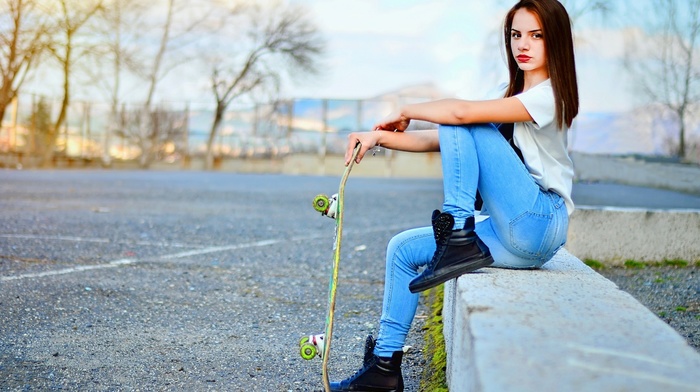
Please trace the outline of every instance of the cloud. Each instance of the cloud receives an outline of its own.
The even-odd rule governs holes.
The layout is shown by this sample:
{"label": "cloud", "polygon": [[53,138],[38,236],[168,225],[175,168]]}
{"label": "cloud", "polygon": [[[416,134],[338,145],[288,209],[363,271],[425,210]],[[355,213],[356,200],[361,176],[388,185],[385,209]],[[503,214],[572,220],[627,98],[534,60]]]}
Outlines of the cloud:
{"label": "cloud", "polygon": [[[413,1],[386,0],[376,1],[363,0],[350,2],[337,0],[308,0],[303,3],[312,10],[314,18],[328,39],[328,49],[326,67],[318,83],[314,85],[298,86],[293,90],[304,96],[326,96],[344,98],[359,98],[373,96],[405,86],[433,82],[446,91],[452,92],[483,88],[483,68],[492,69],[495,62],[498,67],[503,67],[499,45],[500,27],[507,8],[487,2],[476,2],[466,5],[459,0]],[[485,51],[491,52],[490,57],[497,60],[483,60]],[[481,96],[484,92],[472,91],[474,96]],[[497,79],[490,75],[489,80]]]}
{"label": "cloud", "polygon": [[[318,25],[328,44],[319,77],[305,79],[285,88],[285,96],[292,97],[359,99],[371,97],[412,85],[432,83],[449,94],[469,99],[479,99],[507,76],[502,50],[501,25],[505,14],[510,5],[492,1],[471,2],[467,5],[458,0],[306,0],[289,0],[303,5],[311,12],[308,16]],[[628,86],[631,82],[621,69],[621,59],[624,54],[627,30],[606,28],[580,22],[575,32],[582,110],[608,110],[621,111],[634,106]]]}
{"label": "cloud", "polygon": [[389,1],[357,0],[350,2],[346,0],[318,0],[307,2],[316,16],[322,30],[332,34],[359,34],[388,35],[408,37],[419,37],[423,35],[435,25],[448,10],[449,2],[441,1],[430,2],[414,1]]}

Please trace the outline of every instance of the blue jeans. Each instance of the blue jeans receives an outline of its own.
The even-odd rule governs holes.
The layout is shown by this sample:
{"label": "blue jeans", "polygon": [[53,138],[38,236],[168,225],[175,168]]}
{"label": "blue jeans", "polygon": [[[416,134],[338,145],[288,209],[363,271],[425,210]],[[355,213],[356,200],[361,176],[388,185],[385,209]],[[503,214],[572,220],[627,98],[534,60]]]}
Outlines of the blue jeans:
{"label": "blue jeans", "polygon": [[[455,228],[462,228],[467,217],[474,215],[474,205],[477,188],[482,196],[489,218],[477,222],[475,231],[488,247],[495,261],[492,267],[529,269],[542,267],[565,244],[568,225],[568,214],[563,198],[554,192],[542,190],[512,148],[492,124],[462,126],[439,126],[439,136],[443,169],[444,195],[443,211],[450,213],[455,217]],[[384,299],[375,355],[388,356],[402,348],[414,317],[418,305],[419,295],[411,293],[408,288],[409,282],[418,275],[418,270],[431,260],[436,248],[432,227],[424,227],[405,231],[392,238],[387,246]]]}

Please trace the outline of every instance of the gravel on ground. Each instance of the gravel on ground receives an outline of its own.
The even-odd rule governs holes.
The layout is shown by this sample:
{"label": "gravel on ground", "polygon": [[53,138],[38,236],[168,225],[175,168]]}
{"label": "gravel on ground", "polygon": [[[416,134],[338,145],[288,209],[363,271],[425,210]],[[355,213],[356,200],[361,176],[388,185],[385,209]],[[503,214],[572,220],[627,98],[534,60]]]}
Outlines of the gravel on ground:
{"label": "gravel on ground", "polygon": [[617,284],[620,288],[634,297],[674,329],[687,340],[688,344],[700,352],[700,267],[696,266],[677,267],[664,265],[665,266],[639,266],[632,268],[603,268],[596,270],[602,275]]}

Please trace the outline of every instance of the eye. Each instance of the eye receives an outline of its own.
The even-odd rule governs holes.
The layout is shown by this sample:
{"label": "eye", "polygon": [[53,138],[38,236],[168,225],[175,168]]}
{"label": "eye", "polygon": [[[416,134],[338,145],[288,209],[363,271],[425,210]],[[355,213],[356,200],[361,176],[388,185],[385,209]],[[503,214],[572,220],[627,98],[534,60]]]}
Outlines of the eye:
{"label": "eye", "polygon": [[543,38],[543,34],[541,33],[533,33],[532,36],[534,39],[541,39]]}
{"label": "eye", "polygon": [[521,34],[518,32],[511,32],[511,38],[516,38],[516,39],[521,37]]}

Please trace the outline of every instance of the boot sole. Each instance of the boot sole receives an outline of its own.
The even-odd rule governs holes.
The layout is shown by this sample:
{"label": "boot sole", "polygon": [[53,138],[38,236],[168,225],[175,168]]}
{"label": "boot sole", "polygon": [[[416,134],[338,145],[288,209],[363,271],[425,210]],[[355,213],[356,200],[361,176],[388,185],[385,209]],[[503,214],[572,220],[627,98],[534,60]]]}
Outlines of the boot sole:
{"label": "boot sole", "polygon": [[434,287],[454,278],[456,278],[462,275],[476,270],[491,265],[494,261],[491,255],[486,257],[469,263],[439,275],[416,284],[409,284],[409,289],[413,294],[418,293]]}
{"label": "boot sole", "polygon": [[394,389],[389,389],[367,386],[364,390],[362,386],[354,388],[361,388],[359,389],[351,389],[339,387],[335,388],[332,385],[330,391],[333,392],[347,392],[352,391],[359,392],[370,391],[393,392],[404,392],[404,387],[402,383],[401,385]]}

